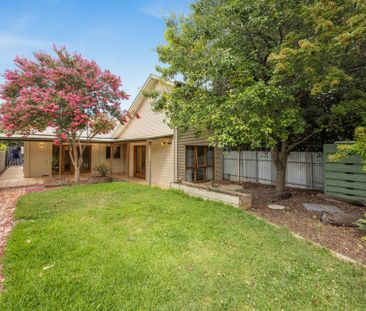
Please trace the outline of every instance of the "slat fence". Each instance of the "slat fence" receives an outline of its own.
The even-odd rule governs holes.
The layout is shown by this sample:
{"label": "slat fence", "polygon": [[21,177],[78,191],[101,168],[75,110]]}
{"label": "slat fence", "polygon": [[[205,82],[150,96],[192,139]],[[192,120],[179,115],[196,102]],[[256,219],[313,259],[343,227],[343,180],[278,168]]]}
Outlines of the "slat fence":
{"label": "slat fence", "polygon": [[[275,165],[271,158],[271,154],[263,151],[239,151],[229,151],[224,153],[223,165],[224,167],[224,180],[244,182],[245,181],[274,185],[276,180],[276,170]],[[288,155],[286,178],[286,186],[291,187],[307,189],[315,189],[322,190],[324,181],[323,157],[322,153],[316,152],[293,152]]]}
{"label": "slat fence", "polygon": [[361,158],[357,156],[351,156],[339,162],[331,162],[329,159],[329,155],[336,153],[336,144],[326,144],[324,147],[325,179],[325,193],[327,194],[345,199],[359,201],[366,201],[366,173],[362,170]]}

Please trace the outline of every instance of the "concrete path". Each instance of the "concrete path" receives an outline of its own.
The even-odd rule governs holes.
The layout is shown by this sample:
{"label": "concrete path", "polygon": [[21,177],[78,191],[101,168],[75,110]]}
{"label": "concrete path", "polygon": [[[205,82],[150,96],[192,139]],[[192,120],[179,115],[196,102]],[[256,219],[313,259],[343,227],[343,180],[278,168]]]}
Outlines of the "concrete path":
{"label": "concrete path", "polygon": [[43,178],[24,178],[23,171],[23,167],[21,166],[11,166],[6,169],[0,176],[0,189],[5,188],[17,187],[21,187],[33,185],[41,184],[45,183]]}

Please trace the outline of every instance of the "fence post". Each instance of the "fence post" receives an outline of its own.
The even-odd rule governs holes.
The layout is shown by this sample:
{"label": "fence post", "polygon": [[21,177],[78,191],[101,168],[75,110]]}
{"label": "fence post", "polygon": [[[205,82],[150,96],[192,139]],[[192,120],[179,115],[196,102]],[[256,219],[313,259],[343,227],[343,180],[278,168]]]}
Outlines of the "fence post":
{"label": "fence post", "polygon": [[256,181],[258,184],[259,180],[259,161],[258,156],[258,152],[256,149]]}
{"label": "fence post", "polygon": [[240,149],[238,149],[237,153],[238,151],[238,168],[237,166],[238,172],[238,178],[237,179],[239,184],[240,182],[240,152],[241,154]]}
{"label": "fence post", "polygon": [[310,153],[310,159],[311,175],[311,189],[314,189],[314,169],[313,165],[314,167],[313,162],[313,153]]}
{"label": "fence post", "polygon": [[[223,149],[222,156],[221,156],[222,172],[222,180],[226,179],[225,178],[225,149]],[[230,176],[229,179],[230,181]]]}

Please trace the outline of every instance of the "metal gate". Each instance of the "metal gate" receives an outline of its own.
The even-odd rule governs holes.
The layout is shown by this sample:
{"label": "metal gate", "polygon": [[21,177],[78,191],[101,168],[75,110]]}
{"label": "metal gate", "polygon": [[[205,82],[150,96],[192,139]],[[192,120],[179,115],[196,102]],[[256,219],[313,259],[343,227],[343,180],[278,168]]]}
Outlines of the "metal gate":
{"label": "metal gate", "polygon": [[10,146],[7,148],[6,155],[6,167],[13,166],[22,166],[24,162],[24,150],[23,146]]}

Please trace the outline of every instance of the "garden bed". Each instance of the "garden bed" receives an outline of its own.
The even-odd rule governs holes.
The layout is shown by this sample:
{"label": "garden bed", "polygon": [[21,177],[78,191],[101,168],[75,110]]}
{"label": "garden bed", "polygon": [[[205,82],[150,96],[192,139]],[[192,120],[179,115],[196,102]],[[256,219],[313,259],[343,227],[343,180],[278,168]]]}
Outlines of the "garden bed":
{"label": "garden bed", "polygon": [[171,188],[174,189],[180,190],[186,193],[191,196],[199,197],[206,200],[216,201],[234,206],[244,210],[252,208],[252,198],[251,194],[232,191],[228,189],[223,189],[219,187],[214,187],[209,183],[196,184],[184,182],[171,183]]}
{"label": "garden bed", "polygon": [[272,200],[275,187],[252,183],[245,183],[237,184],[230,182],[223,182],[218,186],[223,189],[231,189],[240,192],[248,193],[252,194],[253,208],[248,211],[277,225],[288,227],[292,232],[329,248],[341,254],[363,263],[366,264],[366,248],[365,243],[361,239],[366,233],[354,227],[339,227],[322,223],[320,219],[321,214],[316,212],[309,212],[303,207],[303,203],[310,203],[331,204],[348,213],[357,214],[361,217],[366,211],[364,207],[353,205],[345,202],[329,199],[321,195],[319,191],[313,191],[298,189],[289,189],[292,195],[289,199],[278,200],[274,203],[287,207],[283,210],[273,210],[267,207]]}

